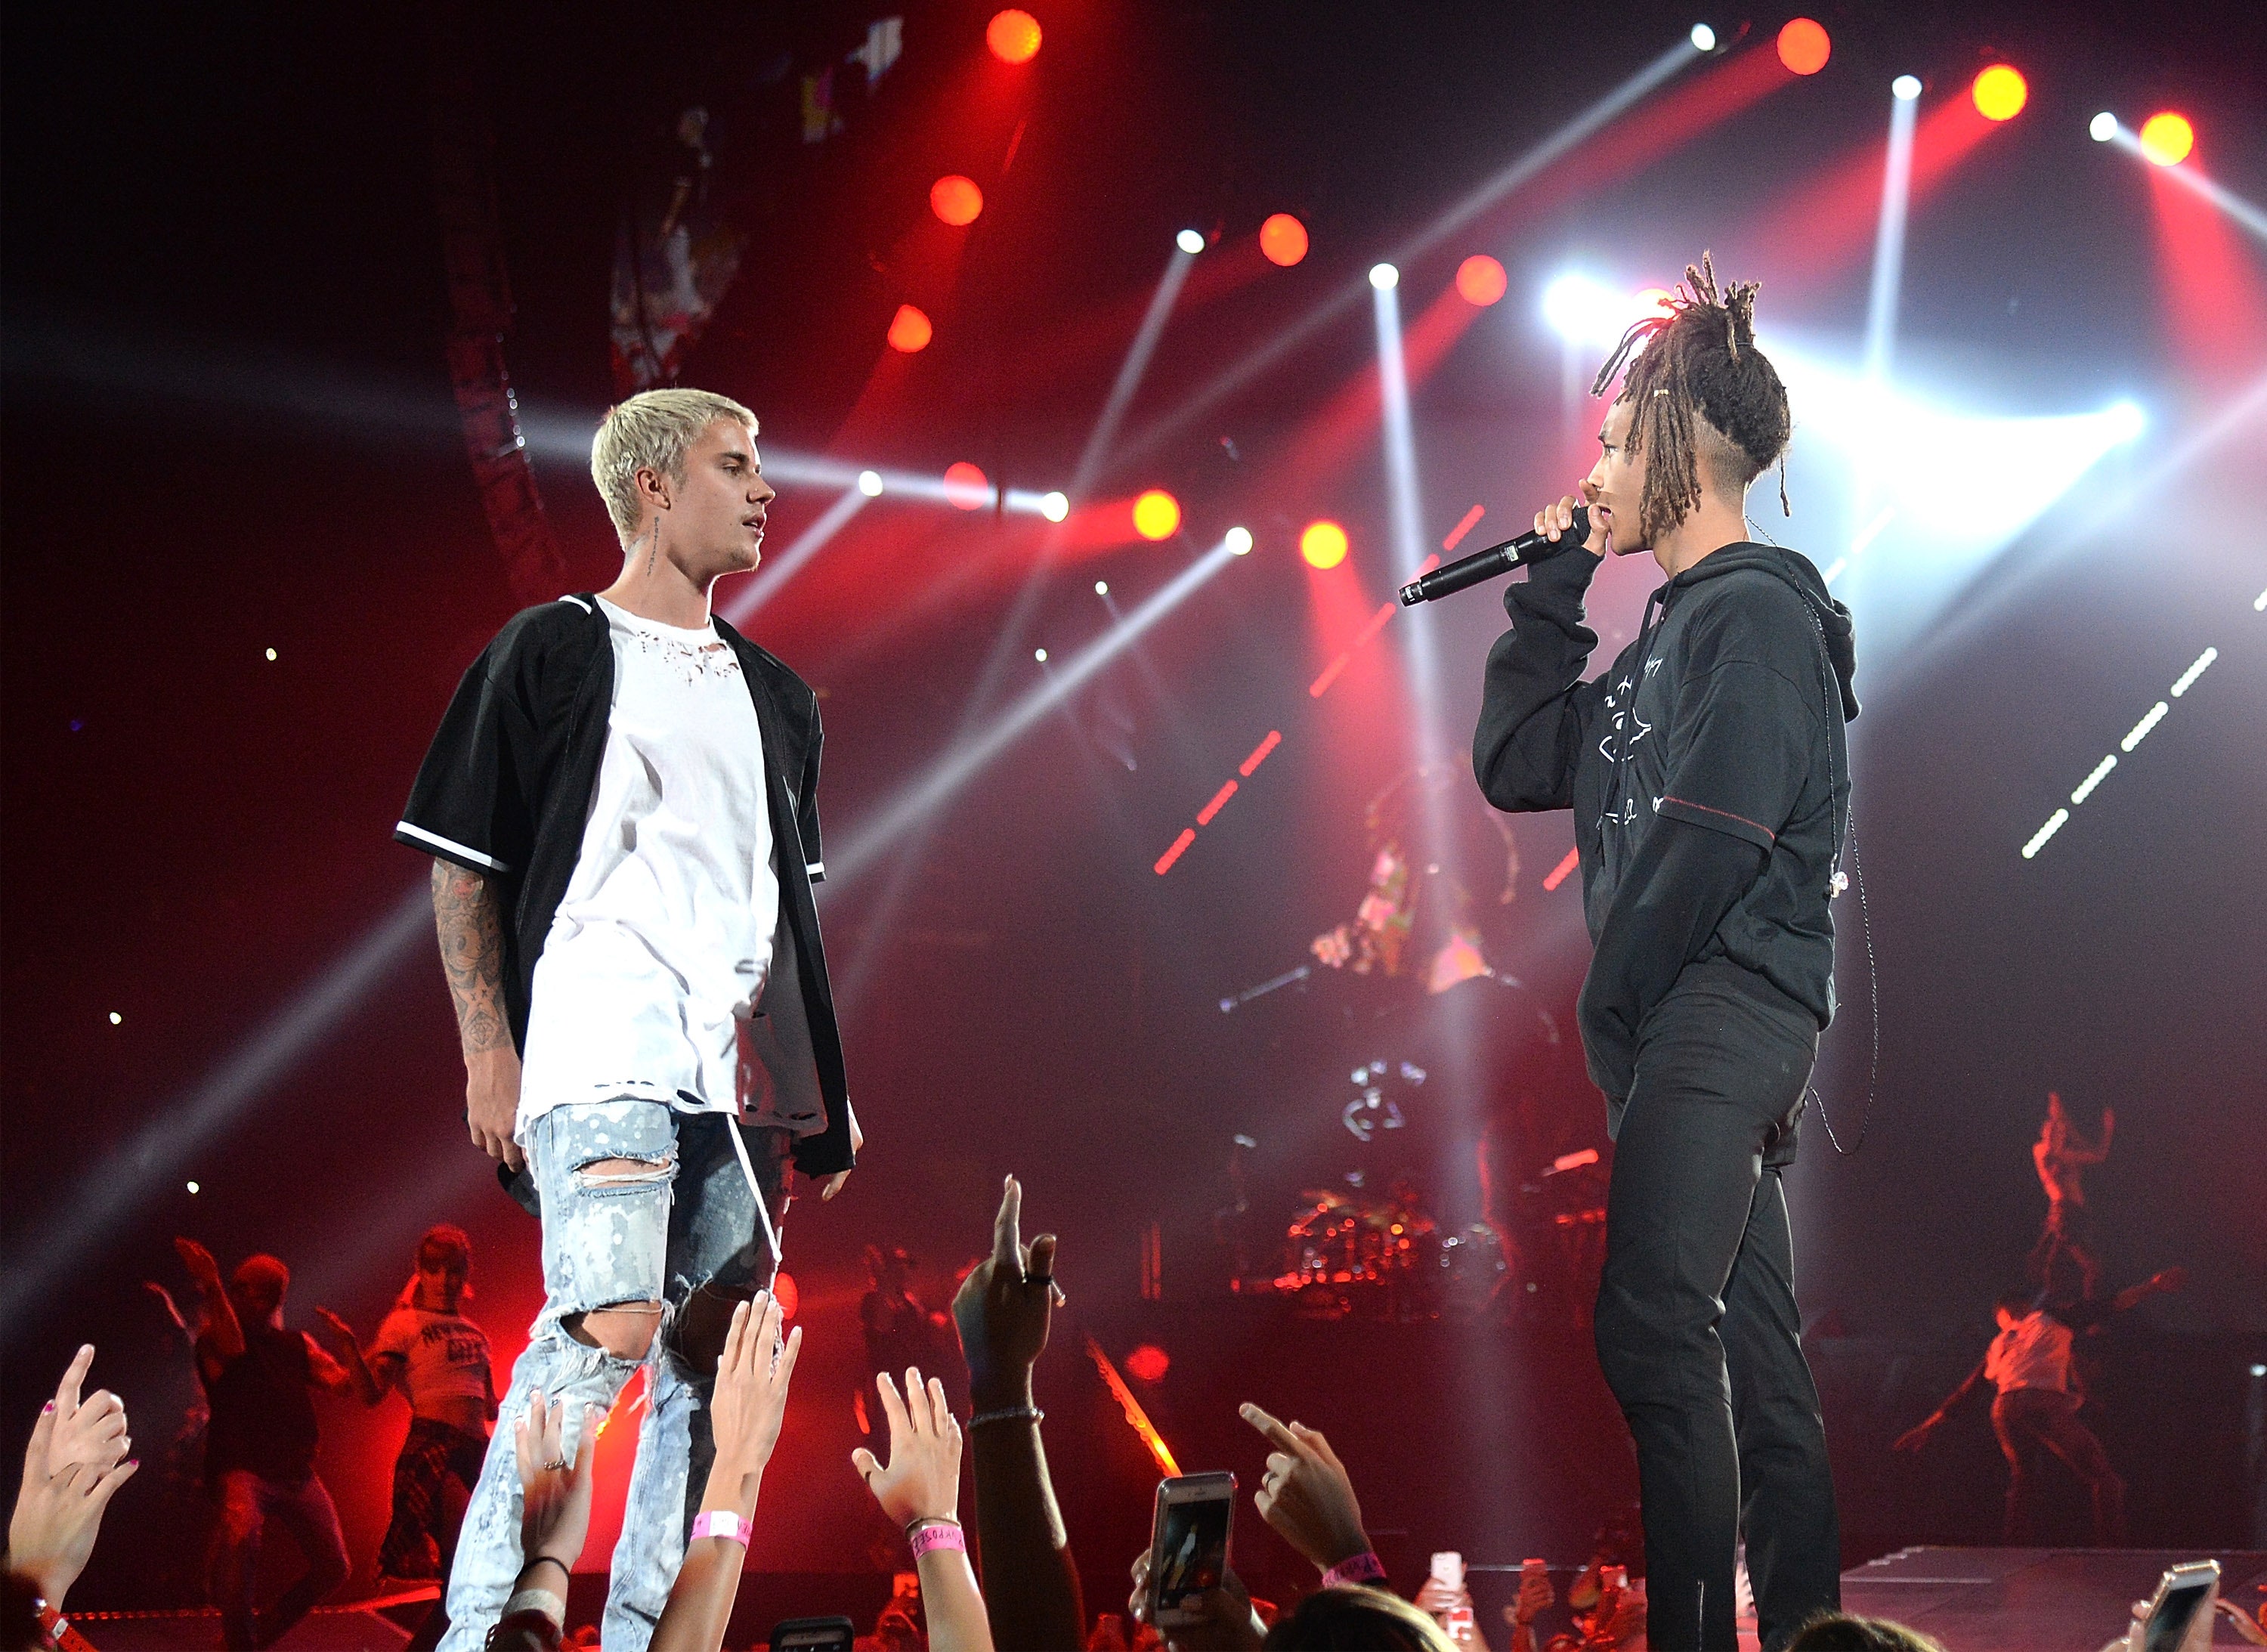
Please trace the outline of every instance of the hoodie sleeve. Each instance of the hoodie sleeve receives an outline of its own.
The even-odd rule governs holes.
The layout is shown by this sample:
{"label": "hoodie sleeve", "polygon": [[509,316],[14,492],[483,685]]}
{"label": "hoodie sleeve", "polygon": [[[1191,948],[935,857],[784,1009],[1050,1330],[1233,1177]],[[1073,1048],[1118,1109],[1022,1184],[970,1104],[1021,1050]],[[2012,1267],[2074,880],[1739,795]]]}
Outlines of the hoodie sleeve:
{"label": "hoodie sleeve", "polygon": [[1717,927],[1764,869],[1764,854],[1743,835],[1700,828],[1666,813],[1654,823],[1618,886],[1578,1002],[1578,1018],[1594,1081],[1615,1101],[1627,1098],[1633,1082],[1638,1029],[1647,1013],[1667,995],[1687,964],[1698,957]]}
{"label": "hoodie sleeve", "polygon": [[1508,585],[1503,600],[1513,626],[1493,645],[1486,661],[1482,705],[1472,748],[1473,769],[1484,795],[1500,810],[1526,811],[1569,808],[1585,731],[1596,718],[1603,693],[1602,684],[1581,679],[1597,636],[1584,622],[1583,595],[1602,559],[1578,549],[1533,565],[1525,581]]}

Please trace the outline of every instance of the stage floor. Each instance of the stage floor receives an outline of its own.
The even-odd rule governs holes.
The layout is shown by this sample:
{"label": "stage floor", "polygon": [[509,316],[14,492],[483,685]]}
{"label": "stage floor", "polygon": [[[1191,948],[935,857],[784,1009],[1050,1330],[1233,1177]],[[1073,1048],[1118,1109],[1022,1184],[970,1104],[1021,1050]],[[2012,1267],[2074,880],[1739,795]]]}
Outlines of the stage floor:
{"label": "stage floor", "polygon": [[[2151,1597],[2164,1569],[2183,1561],[2211,1558],[2221,1562],[2221,1597],[2256,1615],[2267,1583],[2267,1552],[1928,1547],[1901,1550],[1844,1574],[1844,1610],[1854,1614],[1889,1619],[1937,1637],[1950,1652],[2096,1652],[2129,1624],[2131,1603]],[[2213,1645],[2241,1645],[2234,1627],[2222,1619],[2216,1626]]]}

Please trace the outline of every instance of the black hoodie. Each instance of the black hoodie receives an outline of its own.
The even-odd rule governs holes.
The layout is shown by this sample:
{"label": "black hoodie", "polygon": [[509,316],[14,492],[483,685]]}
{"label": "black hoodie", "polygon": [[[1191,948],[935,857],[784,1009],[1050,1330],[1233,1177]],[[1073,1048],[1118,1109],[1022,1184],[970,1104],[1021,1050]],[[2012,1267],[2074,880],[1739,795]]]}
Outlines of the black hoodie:
{"label": "black hoodie", "polygon": [[1632,1081],[1638,1026],[1691,963],[1728,958],[1757,995],[1827,1024],[1834,1010],[1830,889],[1846,821],[1850,778],[1843,723],[1857,716],[1852,622],[1807,558],[1778,547],[1740,542],[1715,550],[1654,593],[1640,635],[1600,679],[1581,679],[1597,637],[1583,622],[1583,594],[1601,560],[1578,549],[1538,564],[1504,593],[1513,628],[1491,650],[1473,753],[1475,773],[1488,800],[1508,811],[1573,808],[1594,958],[1579,1011],[1591,1075],[1607,1096],[1614,1134]]}

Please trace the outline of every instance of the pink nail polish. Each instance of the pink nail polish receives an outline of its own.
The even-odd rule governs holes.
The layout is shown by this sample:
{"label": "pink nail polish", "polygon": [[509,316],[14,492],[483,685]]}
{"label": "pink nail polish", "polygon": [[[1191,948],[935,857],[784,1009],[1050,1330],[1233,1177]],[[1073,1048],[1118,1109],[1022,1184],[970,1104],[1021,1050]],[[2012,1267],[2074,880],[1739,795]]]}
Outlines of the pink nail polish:
{"label": "pink nail polish", "polygon": [[49,1400],[43,1406],[43,1414],[51,1413],[56,1409],[53,1400]]}

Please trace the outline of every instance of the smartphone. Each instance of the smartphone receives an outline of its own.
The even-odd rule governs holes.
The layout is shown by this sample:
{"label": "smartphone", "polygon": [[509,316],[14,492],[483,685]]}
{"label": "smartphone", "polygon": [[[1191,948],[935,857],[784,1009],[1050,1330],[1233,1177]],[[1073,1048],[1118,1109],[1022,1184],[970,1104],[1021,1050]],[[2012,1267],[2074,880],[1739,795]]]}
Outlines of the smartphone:
{"label": "smartphone", "polygon": [[2212,1636],[2214,1604],[2220,1573],[2219,1562],[2210,1560],[2178,1565],[2165,1571],[2144,1616],[2138,1618],[2126,1640],[2128,1652],[2208,1652]]}
{"label": "smartphone", "polygon": [[[1448,1590],[1461,1591],[1465,1588],[1465,1568],[1463,1556],[1457,1552],[1437,1552],[1431,1554],[1430,1575],[1433,1580]],[[1475,1613],[1470,1605],[1450,1606],[1443,1614],[1442,1627],[1452,1640],[1460,1640],[1470,1634],[1475,1626]]]}
{"label": "smartphone", "polygon": [[1157,1486],[1149,1576],[1149,1619],[1160,1629],[1190,1626],[1202,1620],[1192,1605],[1194,1598],[1220,1585],[1227,1568],[1236,1479],[1231,1472],[1218,1472],[1168,1478]]}
{"label": "smartphone", "polygon": [[852,1652],[855,1632],[851,1619],[843,1617],[792,1619],[780,1622],[773,1628],[768,1643],[772,1652]]}

